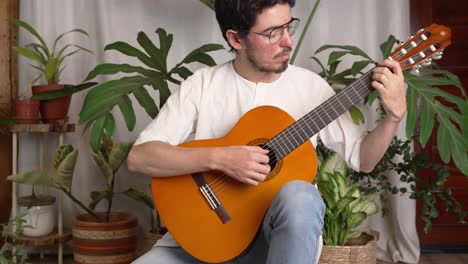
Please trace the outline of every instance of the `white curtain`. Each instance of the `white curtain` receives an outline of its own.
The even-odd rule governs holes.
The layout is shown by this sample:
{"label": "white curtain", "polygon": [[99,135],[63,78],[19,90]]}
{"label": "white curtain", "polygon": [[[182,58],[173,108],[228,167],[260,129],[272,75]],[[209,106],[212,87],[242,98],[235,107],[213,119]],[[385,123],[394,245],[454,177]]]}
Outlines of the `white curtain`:
{"label": "white curtain", "polygon": [[[64,38],[64,43],[73,43],[93,50],[95,55],[80,53],[67,59],[65,69],[62,75],[62,83],[79,84],[96,64],[104,62],[136,64],[137,61],[112,51],[104,52],[104,46],[115,41],[124,41],[137,46],[136,37],[139,31],[145,31],[153,41],[157,40],[155,29],[161,27],[174,35],[174,41],[168,60],[169,67],[180,61],[188,52],[206,43],[225,43],[219,31],[213,12],[197,0],[101,0],[97,1],[85,0],[21,0],[20,18],[33,25],[50,44],[59,34],[74,28],[82,28],[90,33],[90,37],[86,38],[79,34],[71,34]],[[301,49],[295,64],[318,72],[320,68],[310,58],[317,48],[325,44],[341,44],[356,45],[376,59],[380,56],[379,46],[391,33],[400,39],[405,39],[409,34],[409,5],[408,0],[385,1],[381,0],[327,0],[322,1]],[[385,260],[416,263],[419,256],[419,245],[415,228],[415,203],[406,197],[394,196],[390,200],[394,209],[391,216],[384,218],[377,216],[370,218],[369,225],[380,232],[380,239],[378,243],[378,257]],[[81,136],[83,126],[77,126],[77,131],[66,135],[65,141],[76,145],[81,150],[73,180],[73,193],[87,204],[90,200],[89,195],[90,190],[104,189],[105,184],[97,167],[91,157],[88,145],[90,135]],[[35,169],[38,165],[38,136],[21,135],[19,171]],[[117,124],[116,140],[134,140],[150,119],[140,107],[135,104],[137,112],[137,123],[134,131],[128,132],[120,114],[116,111]],[[149,222],[149,210],[141,204],[119,197],[114,204],[114,209],[131,211],[138,215],[141,229],[147,231]],[[149,178],[141,175],[129,174],[123,165],[116,181],[116,189],[133,186],[149,190]],[[316,1],[298,1],[292,15],[301,19],[300,32],[304,26],[308,16]],[[20,90],[36,76],[37,72],[21,57],[19,63]],[[73,95],[69,117],[72,123],[78,123],[78,115],[85,96],[84,92]],[[64,201],[65,225],[70,227],[73,216],[82,211],[65,197]],[[45,138],[46,146],[45,165],[50,164],[49,158],[52,152],[57,146],[56,136],[48,135]],[[216,61],[221,63],[233,57],[229,52],[220,51],[213,54]],[[31,36],[21,29],[19,38],[20,46],[34,41]],[[374,124],[375,116],[374,109],[366,112],[367,123],[370,129]],[[21,186],[21,193],[30,192],[27,187]],[[199,69],[202,65],[193,65],[192,70]],[[398,183],[398,178],[393,174],[394,183]],[[402,127],[398,134],[404,135]],[[170,89],[178,89],[174,85]],[[104,81],[105,77],[97,80]]]}

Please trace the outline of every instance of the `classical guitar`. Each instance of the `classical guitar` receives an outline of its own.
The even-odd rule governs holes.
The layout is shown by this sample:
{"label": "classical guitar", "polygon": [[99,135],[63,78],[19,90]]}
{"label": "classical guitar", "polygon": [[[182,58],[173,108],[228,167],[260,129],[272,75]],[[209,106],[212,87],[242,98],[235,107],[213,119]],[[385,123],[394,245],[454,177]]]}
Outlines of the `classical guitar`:
{"label": "classical guitar", "polygon": [[[239,182],[218,171],[210,171],[174,177],[152,177],[152,193],[159,214],[176,241],[190,254],[203,262],[216,263],[227,261],[241,254],[253,240],[268,208],[277,191],[286,183],[293,180],[313,181],[317,170],[316,153],[309,139],[315,134],[346,111],[353,105],[360,103],[371,91],[371,70],[354,82],[297,121],[284,111],[272,106],[262,106],[254,109],[245,114],[225,137],[216,139],[187,142],[179,146],[189,148],[240,145],[258,145],[269,150],[271,172],[265,181],[254,187]],[[433,24],[399,46],[391,55],[391,59],[398,61],[403,69],[418,67],[420,63],[427,63],[433,58],[439,57],[443,49],[450,44],[451,29],[440,25]]]}

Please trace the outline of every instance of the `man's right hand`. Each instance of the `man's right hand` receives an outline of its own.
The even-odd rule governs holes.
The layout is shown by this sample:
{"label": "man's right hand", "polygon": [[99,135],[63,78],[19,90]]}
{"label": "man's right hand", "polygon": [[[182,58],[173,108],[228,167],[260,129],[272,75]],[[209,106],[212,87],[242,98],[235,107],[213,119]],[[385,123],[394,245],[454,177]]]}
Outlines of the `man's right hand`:
{"label": "man's right hand", "polygon": [[241,182],[252,185],[257,185],[265,179],[271,169],[267,162],[269,162],[268,151],[257,146],[232,146],[228,147],[220,148],[216,151],[219,156],[217,169],[229,176]]}

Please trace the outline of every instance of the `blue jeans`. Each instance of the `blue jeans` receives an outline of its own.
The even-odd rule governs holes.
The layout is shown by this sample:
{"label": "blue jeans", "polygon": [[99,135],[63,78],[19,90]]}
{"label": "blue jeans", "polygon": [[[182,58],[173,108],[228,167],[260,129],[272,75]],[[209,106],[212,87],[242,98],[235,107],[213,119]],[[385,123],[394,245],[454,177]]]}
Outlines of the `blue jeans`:
{"label": "blue jeans", "polygon": [[[300,264],[307,263],[314,264],[318,261],[321,245],[321,238],[325,206],[319,192],[315,186],[309,183],[301,181],[291,181],[283,186],[275,197],[269,209],[266,214],[260,231],[255,239],[249,247],[241,255],[225,263],[248,263],[257,264],[261,263],[276,264]],[[179,247],[167,247],[157,246],[133,262],[135,264],[155,264],[204,263],[191,256]]]}

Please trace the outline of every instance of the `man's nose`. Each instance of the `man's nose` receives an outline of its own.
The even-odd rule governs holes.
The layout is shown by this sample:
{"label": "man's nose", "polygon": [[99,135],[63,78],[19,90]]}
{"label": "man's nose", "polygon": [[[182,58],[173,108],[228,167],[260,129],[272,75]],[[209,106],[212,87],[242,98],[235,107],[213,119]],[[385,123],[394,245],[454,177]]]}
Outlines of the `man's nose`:
{"label": "man's nose", "polygon": [[292,47],[293,43],[293,40],[289,33],[287,28],[284,28],[283,34],[280,40],[280,46],[285,47]]}

